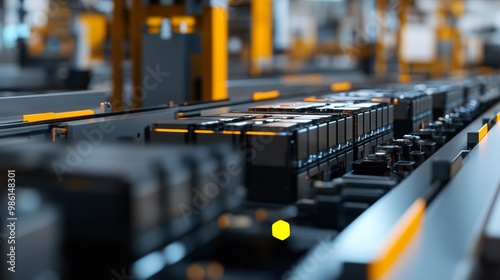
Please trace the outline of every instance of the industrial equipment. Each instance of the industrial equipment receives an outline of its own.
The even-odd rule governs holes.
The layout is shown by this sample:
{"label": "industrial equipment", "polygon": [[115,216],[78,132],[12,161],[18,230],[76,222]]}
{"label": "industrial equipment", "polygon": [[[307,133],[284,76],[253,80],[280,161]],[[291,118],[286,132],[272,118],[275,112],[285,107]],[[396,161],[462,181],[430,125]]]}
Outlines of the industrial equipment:
{"label": "industrial equipment", "polygon": [[494,53],[499,41],[498,1],[476,0],[346,0],[0,0],[0,247],[0,279],[11,280],[133,280],[187,279],[191,280],[422,279],[500,279],[500,174],[497,163],[500,156],[500,75]]}
{"label": "industrial equipment", "polygon": [[[432,230],[427,233],[425,226],[442,220],[428,211],[448,201],[447,192],[463,192],[468,189],[456,181],[482,157],[481,152],[495,136],[500,114],[500,83],[497,76],[471,78],[466,81],[442,80],[403,85],[385,84],[366,89],[358,89],[329,93],[320,88],[303,94],[292,92],[273,99],[210,102],[205,104],[154,108],[117,113],[107,110],[88,115],[8,122],[2,127],[1,165],[3,181],[9,181],[9,170],[15,170],[16,190],[3,191],[3,200],[16,195],[19,204],[25,195],[38,201],[39,209],[47,209],[45,229],[50,247],[20,247],[19,252],[36,250],[46,261],[28,274],[3,274],[9,279],[30,279],[48,272],[64,279],[104,279],[124,275],[141,279],[200,279],[201,275],[217,279],[358,279],[388,277],[398,278],[414,270],[412,263],[404,263],[406,256],[414,256],[424,268],[429,265],[426,244],[421,250],[413,248],[421,233],[424,244],[440,241]],[[443,267],[437,272],[444,276],[458,268],[469,251],[454,255],[454,264]],[[37,232],[20,222],[18,244],[27,243]],[[494,273],[495,250],[485,249],[484,274]],[[480,230],[472,234],[463,233],[464,242],[481,252]],[[493,183],[498,175],[483,177],[490,191],[481,194],[493,198],[498,186]],[[485,222],[492,203],[477,204],[476,212]],[[19,254],[19,270],[31,263]],[[35,219],[20,209],[18,220]],[[495,244],[494,221],[487,241]],[[94,261],[93,269],[73,275]],[[308,270],[310,263],[316,263],[314,270]],[[68,100],[80,97],[67,94]]]}

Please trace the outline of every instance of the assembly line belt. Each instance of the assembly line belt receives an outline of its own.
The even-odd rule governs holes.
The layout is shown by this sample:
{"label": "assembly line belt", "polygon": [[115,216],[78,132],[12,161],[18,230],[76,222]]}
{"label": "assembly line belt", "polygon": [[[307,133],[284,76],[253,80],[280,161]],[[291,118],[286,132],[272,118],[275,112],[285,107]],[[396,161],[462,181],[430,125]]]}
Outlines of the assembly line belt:
{"label": "assembly line belt", "polygon": [[[331,244],[335,254],[328,255],[323,262],[331,264],[311,273],[309,279],[318,279],[328,275],[338,275],[341,279],[364,278],[385,278],[394,275],[404,276],[412,275],[413,279],[433,279],[437,277],[421,274],[436,272],[428,267],[434,267],[439,258],[431,256],[437,247],[442,254],[440,258],[445,259],[444,253],[453,252],[457,261],[446,262],[448,266],[442,266],[439,271],[452,271],[452,265],[459,263],[458,258],[463,256],[467,250],[471,250],[469,241],[481,233],[489,208],[494,197],[500,181],[500,173],[497,169],[500,152],[500,123],[485,130],[483,121],[486,117],[489,123],[498,118],[500,103],[498,103],[480,117],[475,120],[395,188],[377,202],[339,235]],[[429,250],[418,252],[428,254],[420,259],[419,269],[409,261],[407,269],[412,269],[399,275],[401,256],[408,255],[407,249],[416,236],[429,235]],[[468,133],[484,134],[466,158],[462,160],[463,151],[468,147]],[[314,259],[314,249],[305,257],[304,264],[310,258]],[[456,242],[455,235],[461,238],[462,242]],[[441,246],[436,240],[442,241],[445,246]],[[438,167],[442,172],[433,172]],[[445,279],[448,275],[440,278]]]}

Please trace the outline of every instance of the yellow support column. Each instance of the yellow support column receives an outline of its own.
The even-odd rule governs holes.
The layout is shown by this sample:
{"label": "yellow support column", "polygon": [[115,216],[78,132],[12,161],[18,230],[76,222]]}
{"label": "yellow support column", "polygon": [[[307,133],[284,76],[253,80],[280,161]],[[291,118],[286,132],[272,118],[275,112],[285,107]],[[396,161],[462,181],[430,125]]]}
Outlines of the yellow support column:
{"label": "yellow support column", "polygon": [[453,71],[459,71],[463,69],[463,65],[462,52],[463,54],[462,38],[460,32],[457,28],[453,28],[453,35],[452,33],[453,39],[452,38],[453,42],[452,63],[451,68]]}
{"label": "yellow support column", "polygon": [[[436,29],[437,37],[437,43],[436,48],[439,49],[439,46],[450,38],[450,34],[449,29],[447,23],[447,0],[439,0],[437,6],[436,14],[437,20],[437,31]],[[446,61],[441,57],[439,53],[438,53],[435,59],[434,65],[432,71],[434,79],[436,77],[444,76],[446,71],[444,70],[447,68]]]}
{"label": "yellow support column", "polygon": [[124,59],[124,51],[123,47],[125,36],[125,5],[124,0],[114,0],[113,18],[111,24],[111,33],[110,31],[112,47],[111,57],[112,63],[112,77],[113,81],[112,96],[111,102],[113,111],[121,111],[123,108],[123,70],[122,63]]}
{"label": "yellow support column", "polygon": [[272,65],[273,47],[273,43],[272,32],[273,28],[272,13],[272,0],[251,0],[251,36],[250,59],[250,75],[255,76],[261,75],[263,71],[263,65]]}
{"label": "yellow support column", "polygon": [[448,18],[457,19],[463,15],[465,11],[463,0],[440,0],[437,12],[438,25],[437,32],[438,44],[445,42],[451,42],[452,48],[451,61],[443,61],[443,59],[439,57],[436,58],[435,66],[437,73],[442,76],[449,74],[448,72],[460,71],[463,67],[463,63],[462,54],[463,50],[461,34],[457,26],[450,25]]}
{"label": "yellow support column", "polygon": [[375,67],[375,71],[378,76],[385,76],[387,69],[387,60],[385,40],[386,34],[386,18],[387,4],[387,0],[377,0],[376,4],[377,14],[377,20],[379,28],[376,45]]}
{"label": "yellow support column", "polygon": [[398,40],[398,51],[399,73],[399,79],[403,82],[408,82],[410,75],[410,65],[403,57],[402,44],[403,46],[403,38],[402,34],[403,30],[407,27],[408,21],[409,8],[410,0],[401,0],[400,5],[399,21]]}
{"label": "yellow support column", "polygon": [[143,80],[142,71],[142,27],[144,20],[144,8],[143,4],[141,0],[132,0],[131,10],[129,14],[130,25],[129,29],[130,33],[130,56],[132,63],[132,77],[133,87],[131,101],[131,106],[134,110],[142,107],[143,95],[142,78]]}
{"label": "yellow support column", "polygon": [[202,100],[222,100],[228,97],[227,91],[228,61],[227,43],[228,39],[228,20],[227,7],[213,6],[215,7],[205,7],[203,11],[202,22],[203,20],[202,33]]}
{"label": "yellow support column", "polygon": [[[453,44],[452,63],[451,67],[453,71],[458,71],[463,69],[463,63],[462,54],[463,52],[462,37],[458,26],[453,26]],[[465,6],[462,0],[453,0],[450,8],[452,16],[457,19],[463,16],[465,12]]]}

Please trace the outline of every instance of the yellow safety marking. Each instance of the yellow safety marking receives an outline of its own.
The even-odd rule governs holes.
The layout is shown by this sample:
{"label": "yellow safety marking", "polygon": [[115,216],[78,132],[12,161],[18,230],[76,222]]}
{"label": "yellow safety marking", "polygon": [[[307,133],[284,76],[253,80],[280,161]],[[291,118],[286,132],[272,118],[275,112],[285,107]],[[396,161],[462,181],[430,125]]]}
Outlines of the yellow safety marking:
{"label": "yellow safety marking", "polygon": [[482,128],[478,131],[478,142],[479,142],[485,137],[488,132],[488,124],[484,124]]}
{"label": "yellow safety marking", "polygon": [[157,128],[153,130],[156,132],[165,133],[187,133],[189,132],[188,129],[167,129],[161,128]]}
{"label": "yellow safety marking", "polygon": [[392,267],[416,235],[421,229],[423,224],[426,206],[426,201],[421,198],[416,200],[398,221],[389,234],[386,243],[377,259],[368,265],[368,279],[381,279]]}
{"label": "yellow safety marking", "polygon": [[253,95],[253,101],[259,101],[273,99],[277,98],[280,96],[280,92],[276,90],[272,91],[262,92],[254,92]]}
{"label": "yellow safety marking", "polygon": [[194,130],[194,133],[201,134],[213,134],[216,133],[212,130]]}
{"label": "yellow safety marking", "polygon": [[352,88],[352,84],[349,82],[342,82],[338,83],[333,83],[331,86],[331,90],[334,91],[346,91],[351,89]]}
{"label": "yellow safety marking", "polygon": [[274,136],[279,135],[275,132],[265,132],[253,131],[249,131],[245,133],[248,135],[265,136]]}
{"label": "yellow safety marking", "polygon": [[23,118],[23,122],[37,122],[51,120],[68,118],[85,116],[94,115],[94,110],[83,110],[79,111],[63,112],[59,113],[49,112],[36,114],[24,115]]}

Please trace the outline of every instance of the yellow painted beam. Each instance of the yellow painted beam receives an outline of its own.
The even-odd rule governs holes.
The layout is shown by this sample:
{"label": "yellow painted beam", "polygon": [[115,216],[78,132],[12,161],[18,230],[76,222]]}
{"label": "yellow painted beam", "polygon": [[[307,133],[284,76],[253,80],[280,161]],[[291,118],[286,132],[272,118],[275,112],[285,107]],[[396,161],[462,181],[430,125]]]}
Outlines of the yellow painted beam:
{"label": "yellow painted beam", "polygon": [[161,30],[162,19],[164,18],[157,16],[146,17],[146,22],[148,29],[148,33],[153,34],[159,34]]}
{"label": "yellow painted beam", "polygon": [[170,18],[172,26],[174,32],[187,34],[194,33],[196,29],[197,22],[196,17],[192,16],[174,16]]}
{"label": "yellow painted beam", "polygon": [[375,54],[375,71],[378,76],[384,76],[387,72],[387,51],[385,42],[386,32],[386,20],[387,4],[387,0],[377,0],[376,3],[377,19],[378,27],[378,31]]}
{"label": "yellow painted beam", "polygon": [[154,4],[156,5],[148,5],[144,7],[141,16],[145,19],[148,17],[155,17],[153,16],[166,17],[181,16],[185,15],[185,7],[183,4],[167,5],[158,5]]}
{"label": "yellow painted beam", "polygon": [[452,28],[452,40],[453,44],[452,57],[452,70],[456,71],[464,69],[463,68],[463,61],[462,57],[463,49],[462,37],[459,29],[457,28]]}
{"label": "yellow painted beam", "polygon": [[129,14],[129,22],[130,58],[132,65],[131,75],[133,86],[131,100],[131,106],[134,110],[142,107],[142,103],[144,96],[142,83],[143,79],[142,62],[143,62],[142,55],[142,43],[143,25],[145,17],[145,9],[142,0],[132,0],[131,12]]}
{"label": "yellow painted beam", "polygon": [[398,78],[398,82],[400,83],[407,84],[411,82],[411,76],[408,74],[400,74]]}
{"label": "yellow painted beam", "polygon": [[227,87],[226,85],[228,73],[228,54],[227,50],[228,24],[228,15],[227,8],[223,7],[205,7],[203,12],[202,37],[202,100],[223,100],[228,98]]}
{"label": "yellow painted beam", "polygon": [[113,111],[121,111],[123,108],[123,83],[124,79],[123,75],[122,64],[124,58],[124,54],[125,26],[125,10],[126,10],[124,1],[120,0],[113,0],[114,6],[112,17],[110,34],[111,38],[111,46],[113,51],[111,52],[112,72],[112,98],[111,102]]}
{"label": "yellow painted beam", "polygon": [[410,0],[401,0],[400,3],[399,22],[399,26],[397,39],[398,43],[398,53],[399,75],[410,75],[410,64],[404,59],[402,45],[403,47],[403,38],[402,34],[403,30],[407,27],[408,21],[409,16]]}
{"label": "yellow painted beam", "polygon": [[104,61],[104,50],[103,46],[105,41],[107,37],[107,20],[105,15],[101,14],[93,13],[89,12],[80,14],[79,19],[80,19],[80,23],[86,26],[87,30],[91,30],[91,32],[87,32],[87,43],[89,46],[91,52],[89,58],[92,60]]}
{"label": "yellow painted beam", "polygon": [[272,0],[251,0],[251,24],[250,69],[250,74],[253,76],[261,75],[263,71],[262,67],[263,65],[272,63],[273,47],[273,43],[272,32],[273,28],[272,13]]}

